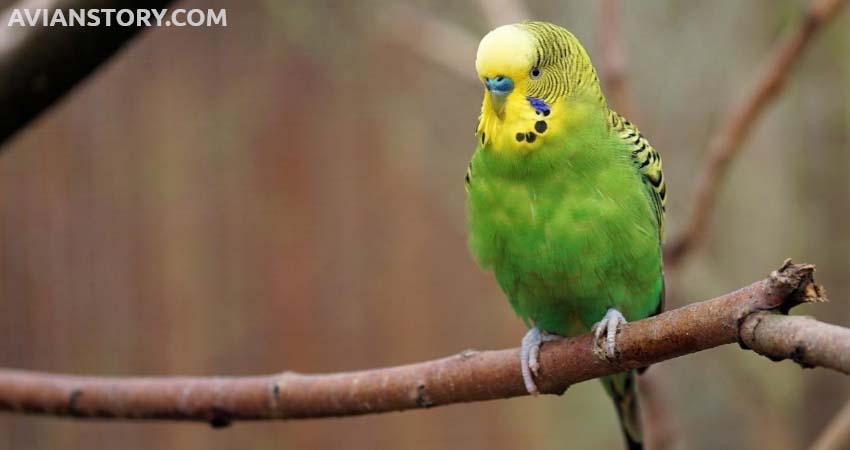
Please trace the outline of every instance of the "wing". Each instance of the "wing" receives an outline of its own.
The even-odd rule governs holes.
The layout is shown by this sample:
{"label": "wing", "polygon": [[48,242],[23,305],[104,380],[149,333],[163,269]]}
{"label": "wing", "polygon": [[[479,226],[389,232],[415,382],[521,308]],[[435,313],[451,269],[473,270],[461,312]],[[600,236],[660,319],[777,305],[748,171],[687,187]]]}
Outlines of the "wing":
{"label": "wing", "polygon": [[465,188],[467,192],[469,192],[469,188],[472,178],[472,161],[470,161],[469,165],[468,165],[465,177]]}
{"label": "wing", "polygon": [[[614,131],[627,145],[632,161],[639,172],[652,202],[659,229],[659,237],[662,243],[664,239],[664,224],[666,209],[666,184],[663,176],[662,163],[660,155],[639,131],[636,126],[614,111],[611,112],[610,122]],[[664,310],[665,298],[664,274],[662,269],[661,275],[662,279],[662,289],[659,304],[655,314],[659,314]]]}
{"label": "wing", "polygon": [[639,172],[649,195],[653,202],[653,206],[659,229],[659,236],[662,242],[664,239],[664,225],[666,202],[666,185],[663,175],[661,158],[659,154],[639,131],[636,126],[612,110],[610,122],[614,130],[627,145],[632,161]]}

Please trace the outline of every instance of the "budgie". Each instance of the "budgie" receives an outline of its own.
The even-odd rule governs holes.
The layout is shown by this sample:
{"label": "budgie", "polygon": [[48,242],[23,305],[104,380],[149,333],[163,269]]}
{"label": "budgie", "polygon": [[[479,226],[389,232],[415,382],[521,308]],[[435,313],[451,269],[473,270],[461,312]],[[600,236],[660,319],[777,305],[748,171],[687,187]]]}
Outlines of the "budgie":
{"label": "budgie", "polygon": [[[593,330],[605,358],[616,358],[616,336],[621,324],[656,314],[663,308],[664,287],[661,245],[663,241],[666,191],[661,159],[636,127],[608,106],[589,56],[577,38],[564,28],[544,22],[525,22],[496,28],[483,38],[477,50],[476,71],[486,90],[476,134],[477,146],[466,173],[468,241],[472,254],[482,268],[492,272],[517,315],[531,328],[522,340],[521,363],[524,382],[529,393],[538,394],[534,379],[539,369],[539,345],[558,336],[573,336]],[[642,448],[642,437],[634,371],[602,378],[605,390],[613,398],[629,450]]]}

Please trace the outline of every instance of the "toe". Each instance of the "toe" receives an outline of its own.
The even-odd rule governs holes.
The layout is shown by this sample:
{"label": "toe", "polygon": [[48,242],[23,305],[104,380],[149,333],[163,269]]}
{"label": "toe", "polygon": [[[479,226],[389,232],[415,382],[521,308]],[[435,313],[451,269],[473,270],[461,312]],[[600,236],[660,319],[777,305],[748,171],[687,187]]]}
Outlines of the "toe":
{"label": "toe", "polygon": [[526,365],[523,369],[523,379],[527,392],[532,395],[538,395],[539,393],[538,389],[534,381],[531,372]]}
{"label": "toe", "polygon": [[523,337],[521,349],[521,368],[524,384],[529,394],[536,395],[539,393],[538,389],[534,381],[534,377],[539,370],[538,356],[539,352],[539,347],[541,342],[540,329],[533,328]]}
{"label": "toe", "polygon": [[619,322],[616,320],[612,320],[608,322],[607,331],[606,341],[607,345],[607,353],[609,358],[613,359],[616,355],[616,337],[619,326]]}
{"label": "toe", "polygon": [[539,355],[539,345],[538,345],[531,348],[529,357],[528,366],[530,370],[534,377],[537,377],[539,374],[539,369],[540,367],[538,359]]}
{"label": "toe", "polygon": [[616,339],[620,325],[626,323],[626,321],[620,312],[611,307],[606,313],[604,317],[592,328],[595,336],[593,349],[595,354],[601,358],[611,360],[617,359],[616,348]]}

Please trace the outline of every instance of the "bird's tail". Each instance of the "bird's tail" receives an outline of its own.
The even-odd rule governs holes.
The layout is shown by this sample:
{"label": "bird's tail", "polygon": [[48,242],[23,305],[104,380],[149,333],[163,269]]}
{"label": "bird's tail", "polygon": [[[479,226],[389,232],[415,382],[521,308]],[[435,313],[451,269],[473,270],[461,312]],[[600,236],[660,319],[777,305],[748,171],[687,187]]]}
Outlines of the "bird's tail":
{"label": "bird's tail", "polygon": [[632,370],[627,372],[601,378],[601,380],[606,390],[613,400],[620,422],[621,427],[627,446],[627,450],[643,450],[643,438],[636,382],[636,372]]}

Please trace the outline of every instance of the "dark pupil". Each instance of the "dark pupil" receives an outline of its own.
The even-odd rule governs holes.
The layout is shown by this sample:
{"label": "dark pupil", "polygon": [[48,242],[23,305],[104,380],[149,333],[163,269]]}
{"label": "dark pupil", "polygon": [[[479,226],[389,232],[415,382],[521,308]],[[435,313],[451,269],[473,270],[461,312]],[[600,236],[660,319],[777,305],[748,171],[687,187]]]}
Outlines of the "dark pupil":
{"label": "dark pupil", "polygon": [[536,76],[535,77],[539,76],[540,72],[538,68],[537,70],[536,68],[532,70],[532,76]]}

